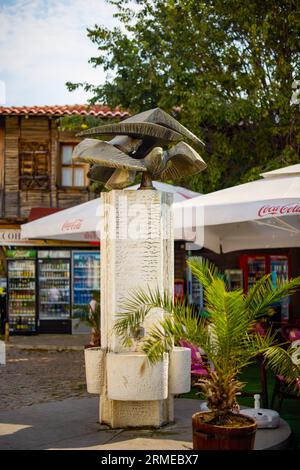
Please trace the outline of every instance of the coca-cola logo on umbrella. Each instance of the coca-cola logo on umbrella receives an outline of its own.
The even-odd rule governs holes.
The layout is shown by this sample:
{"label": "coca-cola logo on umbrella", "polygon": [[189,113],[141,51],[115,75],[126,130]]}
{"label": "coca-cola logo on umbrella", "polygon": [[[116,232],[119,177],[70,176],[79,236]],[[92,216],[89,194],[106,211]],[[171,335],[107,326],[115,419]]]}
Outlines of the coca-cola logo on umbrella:
{"label": "coca-cola logo on umbrella", "polygon": [[61,229],[62,231],[66,231],[77,230],[81,228],[83,221],[83,219],[75,219],[73,220],[64,222]]}
{"label": "coca-cola logo on umbrella", "polygon": [[260,207],[258,211],[258,216],[262,218],[264,217],[268,217],[280,215],[299,214],[300,214],[300,204],[298,203],[289,203],[291,204],[281,205],[265,205]]}

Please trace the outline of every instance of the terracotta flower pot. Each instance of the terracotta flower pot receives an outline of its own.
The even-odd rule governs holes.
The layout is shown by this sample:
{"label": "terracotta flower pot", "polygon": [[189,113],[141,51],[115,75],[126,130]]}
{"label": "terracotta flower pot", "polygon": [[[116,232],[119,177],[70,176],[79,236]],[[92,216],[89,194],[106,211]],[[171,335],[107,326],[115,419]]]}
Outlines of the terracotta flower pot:
{"label": "terracotta flower pot", "polygon": [[[200,450],[252,450],[254,447],[255,435],[257,426],[254,419],[244,415],[239,415],[244,418],[245,423],[236,423],[236,426],[221,426],[212,424],[205,422],[205,417],[212,412],[199,412],[192,415],[193,435],[193,449]],[[232,414],[233,420],[236,415]]]}

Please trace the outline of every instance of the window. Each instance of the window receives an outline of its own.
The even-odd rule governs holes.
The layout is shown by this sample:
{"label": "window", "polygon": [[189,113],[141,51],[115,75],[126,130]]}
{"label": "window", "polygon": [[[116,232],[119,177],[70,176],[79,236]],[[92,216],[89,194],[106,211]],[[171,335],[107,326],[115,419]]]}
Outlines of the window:
{"label": "window", "polygon": [[86,165],[81,163],[76,163],[72,161],[72,153],[75,145],[67,144],[63,144],[61,147],[61,186],[66,187],[86,187]]}
{"label": "window", "polygon": [[20,190],[33,189],[47,189],[49,182],[48,170],[49,148],[48,143],[20,141]]}

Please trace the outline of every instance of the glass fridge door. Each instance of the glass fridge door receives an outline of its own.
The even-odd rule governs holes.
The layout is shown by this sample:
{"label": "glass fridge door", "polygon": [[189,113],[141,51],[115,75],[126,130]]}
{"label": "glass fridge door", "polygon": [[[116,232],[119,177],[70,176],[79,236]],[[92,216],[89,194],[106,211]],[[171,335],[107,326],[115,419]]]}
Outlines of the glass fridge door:
{"label": "glass fridge door", "polygon": [[270,256],[270,269],[272,278],[272,282],[276,284],[276,280],[282,282],[284,282],[288,280],[288,260],[287,256]]}
{"label": "glass fridge door", "polygon": [[38,259],[39,273],[39,316],[40,320],[62,320],[70,318],[70,260],[66,259]]}
{"label": "glass fridge door", "polygon": [[92,298],[93,291],[100,291],[100,251],[95,252],[73,252],[73,310],[72,314],[73,318],[85,319],[88,312],[86,307],[87,307]]}
{"label": "glass fridge door", "polygon": [[243,271],[240,269],[229,269],[225,270],[225,275],[230,288],[230,290],[243,289]]}
{"label": "glass fridge door", "polygon": [[[283,255],[279,255],[277,256],[270,256],[270,269],[272,282],[275,287],[278,282],[280,283],[284,282],[288,280],[288,257]],[[277,321],[284,321],[284,322],[289,320],[289,296],[283,298],[281,302],[275,303],[274,306],[279,306],[280,310],[279,315],[281,316],[277,316]]]}
{"label": "glass fridge door", "polygon": [[249,256],[247,260],[248,280],[248,289],[250,288],[260,279],[267,273],[267,268],[266,257],[264,256]]}
{"label": "glass fridge door", "polygon": [[8,314],[10,331],[14,333],[31,333],[36,332],[36,265],[35,260],[8,260]]}
{"label": "glass fridge door", "polygon": [[[188,300],[189,304],[195,305],[201,312],[204,307],[203,294],[203,289],[202,285],[198,280],[192,273],[191,269],[188,265],[187,268],[187,292]],[[202,263],[202,257],[193,256],[189,256],[188,260],[197,260]]]}

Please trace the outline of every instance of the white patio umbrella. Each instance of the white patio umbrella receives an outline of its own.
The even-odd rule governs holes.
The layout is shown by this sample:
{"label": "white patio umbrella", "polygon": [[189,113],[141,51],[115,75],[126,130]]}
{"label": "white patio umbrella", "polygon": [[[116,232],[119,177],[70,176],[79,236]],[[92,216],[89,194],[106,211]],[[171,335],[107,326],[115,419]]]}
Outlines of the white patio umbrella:
{"label": "white patio umbrella", "polygon": [[[76,206],[57,212],[53,214],[25,224],[21,225],[21,237],[24,239],[53,239],[75,241],[98,242],[100,237],[99,227],[101,208],[101,197]],[[154,181],[153,184],[156,189],[165,192],[173,193],[174,202],[184,201],[199,196],[200,194],[184,188]],[[126,189],[136,190],[140,185],[135,185]]]}
{"label": "white patio umbrella", "polygon": [[194,237],[193,241],[199,246],[209,248],[216,252],[226,252],[247,249],[291,247],[300,246],[300,164],[261,174],[262,179],[197,197],[192,200],[179,203],[174,205],[175,219],[175,238],[192,240],[192,232]]}

